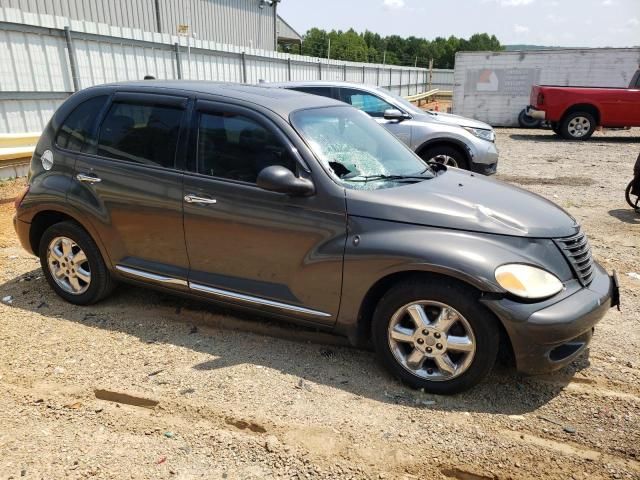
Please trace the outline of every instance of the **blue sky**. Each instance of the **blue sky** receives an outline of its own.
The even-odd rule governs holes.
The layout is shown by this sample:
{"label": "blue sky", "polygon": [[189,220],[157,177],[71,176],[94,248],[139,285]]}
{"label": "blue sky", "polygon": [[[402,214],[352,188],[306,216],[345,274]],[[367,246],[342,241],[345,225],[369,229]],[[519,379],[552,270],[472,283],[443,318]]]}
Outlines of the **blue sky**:
{"label": "blue sky", "polygon": [[503,44],[517,44],[556,45],[572,47],[640,46],[640,0],[282,0],[278,7],[279,14],[302,34],[308,29],[315,26],[326,29],[345,29],[352,27],[359,31],[367,29],[385,35],[393,34],[431,38],[451,35],[467,37],[476,32],[485,32],[496,35]]}

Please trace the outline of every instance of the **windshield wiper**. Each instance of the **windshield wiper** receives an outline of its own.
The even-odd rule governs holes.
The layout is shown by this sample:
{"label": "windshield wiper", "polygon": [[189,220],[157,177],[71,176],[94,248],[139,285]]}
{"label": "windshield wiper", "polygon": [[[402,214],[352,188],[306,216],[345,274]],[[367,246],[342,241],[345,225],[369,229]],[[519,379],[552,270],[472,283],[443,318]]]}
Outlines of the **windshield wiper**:
{"label": "windshield wiper", "polygon": [[420,181],[425,180],[433,178],[429,176],[409,175],[371,175],[367,176],[363,176],[355,178],[350,178],[346,180],[353,182],[359,182],[380,181],[416,180]]}

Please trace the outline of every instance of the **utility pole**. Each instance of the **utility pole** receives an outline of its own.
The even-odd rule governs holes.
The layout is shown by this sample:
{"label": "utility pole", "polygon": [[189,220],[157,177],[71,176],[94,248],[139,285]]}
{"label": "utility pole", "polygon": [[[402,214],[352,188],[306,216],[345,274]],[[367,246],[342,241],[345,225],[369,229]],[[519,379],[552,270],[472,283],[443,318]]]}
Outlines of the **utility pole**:
{"label": "utility pole", "polygon": [[329,36],[328,40],[328,44],[327,59],[330,59],[331,42],[331,39]]}
{"label": "utility pole", "polygon": [[386,65],[386,54],[387,52],[385,48],[383,55],[383,65]]}
{"label": "utility pole", "polygon": [[418,58],[416,55],[414,66],[414,68],[417,68],[417,64]]}
{"label": "utility pole", "polygon": [[433,67],[433,58],[431,58],[429,62],[429,71],[428,90],[430,91],[432,88]]}

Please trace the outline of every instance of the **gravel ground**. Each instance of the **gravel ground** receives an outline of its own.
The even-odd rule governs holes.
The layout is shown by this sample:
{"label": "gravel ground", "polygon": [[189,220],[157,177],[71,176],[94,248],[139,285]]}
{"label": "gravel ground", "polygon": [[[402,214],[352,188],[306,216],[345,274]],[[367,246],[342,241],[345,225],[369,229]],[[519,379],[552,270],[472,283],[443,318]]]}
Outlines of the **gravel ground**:
{"label": "gravel ground", "polygon": [[580,220],[590,237],[595,256],[607,269],[619,271],[623,298],[623,312],[610,311],[598,327],[589,353],[553,376],[522,377],[506,366],[498,366],[484,383],[470,392],[451,397],[428,395],[402,386],[377,365],[371,352],[349,348],[341,338],[215,309],[211,306],[132,287],[119,288],[110,299],[86,309],[65,304],[47,287],[36,259],[22,251],[13,232],[11,199],[25,181],[0,183],[0,298],[13,297],[0,304],[0,478],[232,478],[436,478],[477,479],[640,478],[640,280],[627,274],[640,271],[640,218],[627,207],[622,196],[640,147],[640,131],[600,134],[587,143],[562,142],[545,130],[500,129],[497,134],[501,157],[498,177],[553,199]]}

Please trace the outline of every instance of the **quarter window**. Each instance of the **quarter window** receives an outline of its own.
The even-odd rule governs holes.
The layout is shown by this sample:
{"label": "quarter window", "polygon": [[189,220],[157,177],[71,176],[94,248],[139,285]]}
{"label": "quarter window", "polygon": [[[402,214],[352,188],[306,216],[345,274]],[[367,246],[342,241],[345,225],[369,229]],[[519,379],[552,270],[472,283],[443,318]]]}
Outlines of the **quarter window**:
{"label": "quarter window", "polygon": [[92,136],[98,115],[107,100],[107,95],[92,98],[82,103],[73,110],[67,117],[58,131],[55,142],[58,147],[73,151],[84,151],[88,143],[94,140]]}
{"label": "quarter window", "polygon": [[373,117],[383,117],[385,110],[394,109],[395,107],[378,97],[366,92],[354,89],[341,89],[341,100],[363,111]]}
{"label": "quarter window", "polygon": [[238,113],[202,113],[200,117],[198,140],[198,172],[212,176],[252,183],[256,182],[259,172],[268,166],[277,165],[283,166],[296,173],[296,163],[288,149],[276,137],[272,132],[251,118],[239,114]]}
{"label": "quarter window", "polygon": [[145,164],[170,168],[174,167],[176,151],[181,122],[184,110],[162,105],[156,105],[125,103],[113,103],[100,128],[97,154],[105,157]]}

